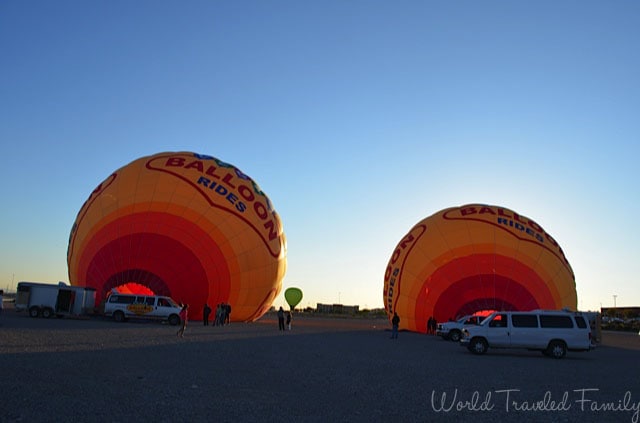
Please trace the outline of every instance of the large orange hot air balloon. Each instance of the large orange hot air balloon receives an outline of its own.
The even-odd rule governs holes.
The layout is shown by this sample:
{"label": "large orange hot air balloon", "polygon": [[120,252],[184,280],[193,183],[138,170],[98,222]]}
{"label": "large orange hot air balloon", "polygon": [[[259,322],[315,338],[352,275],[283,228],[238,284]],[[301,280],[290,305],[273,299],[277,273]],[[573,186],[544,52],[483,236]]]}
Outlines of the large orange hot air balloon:
{"label": "large orange hot air balloon", "polygon": [[496,310],[519,310],[577,308],[577,299],[574,273],[563,251],[554,238],[533,220],[503,207],[473,204],[443,210],[417,223],[395,248],[385,272],[383,293],[385,308],[389,317],[396,311],[401,319],[400,326],[405,329],[423,332],[430,317],[442,321],[477,312]]}
{"label": "large orange hot air balloon", "polygon": [[177,301],[190,304],[190,317],[200,320],[205,302],[212,306],[225,302],[232,306],[231,318],[235,321],[252,321],[263,315],[280,292],[286,268],[286,243],[280,219],[270,201],[253,180],[234,166],[209,156],[186,152],[166,152],[138,159],[114,172],[94,190],[79,212],[70,234],[68,254],[70,284],[96,288],[98,303],[114,288],[120,292],[147,293],[171,296]]}

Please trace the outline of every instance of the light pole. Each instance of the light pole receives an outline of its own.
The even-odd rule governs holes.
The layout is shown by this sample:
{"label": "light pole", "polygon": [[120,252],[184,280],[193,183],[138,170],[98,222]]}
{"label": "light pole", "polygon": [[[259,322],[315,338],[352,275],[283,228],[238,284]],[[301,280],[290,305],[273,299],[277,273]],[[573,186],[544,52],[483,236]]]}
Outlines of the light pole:
{"label": "light pole", "polygon": [[617,295],[614,294],[613,296],[614,304],[614,308],[617,308],[616,303]]}

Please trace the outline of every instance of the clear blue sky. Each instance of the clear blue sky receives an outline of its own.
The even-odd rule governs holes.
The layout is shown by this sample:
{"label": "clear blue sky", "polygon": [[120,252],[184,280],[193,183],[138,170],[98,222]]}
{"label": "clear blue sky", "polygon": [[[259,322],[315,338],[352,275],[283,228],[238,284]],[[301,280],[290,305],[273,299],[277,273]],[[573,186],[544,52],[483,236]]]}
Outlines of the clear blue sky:
{"label": "clear blue sky", "polygon": [[640,1],[342,1],[37,1],[5,0],[0,3],[0,187],[4,201],[0,216],[0,288],[11,289],[12,281],[68,281],[66,255],[69,231],[79,209],[95,186],[116,169],[141,156],[164,151],[192,151],[209,154],[236,165],[260,184],[281,216],[288,243],[288,270],[283,287],[298,286],[305,292],[301,306],[338,302],[381,308],[384,270],[395,245],[416,222],[444,208],[477,202],[505,206],[535,220],[560,243],[576,274],[579,308],[588,309],[617,305],[640,305],[638,221],[640,214]]}

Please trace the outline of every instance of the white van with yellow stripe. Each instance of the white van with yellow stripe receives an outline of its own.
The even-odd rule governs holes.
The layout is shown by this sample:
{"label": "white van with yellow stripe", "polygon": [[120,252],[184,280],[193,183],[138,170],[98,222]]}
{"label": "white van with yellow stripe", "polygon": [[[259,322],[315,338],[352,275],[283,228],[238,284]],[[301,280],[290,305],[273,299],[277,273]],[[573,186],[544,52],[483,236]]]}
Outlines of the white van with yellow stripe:
{"label": "white van with yellow stripe", "polygon": [[179,316],[181,308],[172,298],[164,296],[153,296],[129,294],[113,293],[105,300],[104,311],[105,316],[111,317],[118,322],[122,322],[130,318],[134,318],[149,319],[167,321],[172,325],[177,325],[182,322]]}

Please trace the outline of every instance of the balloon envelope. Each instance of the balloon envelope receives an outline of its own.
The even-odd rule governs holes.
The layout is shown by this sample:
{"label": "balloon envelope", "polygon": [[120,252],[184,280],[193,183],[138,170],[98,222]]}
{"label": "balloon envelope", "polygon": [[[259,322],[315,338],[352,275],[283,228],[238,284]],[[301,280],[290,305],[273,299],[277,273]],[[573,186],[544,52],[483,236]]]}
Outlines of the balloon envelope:
{"label": "balloon envelope", "polygon": [[303,297],[302,291],[298,288],[293,288],[293,287],[285,290],[285,298],[287,302],[291,309],[292,309],[296,308],[294,307],[299,304]]}
{"label": "balloon envelope", "polygon": [[576,308],[577,302],[574,273],[562,250],[554,238],[533,220],[504,207],[475,204],[443,210],[417,223],[397,245],[388,263],[384,278],[383,301],[389,318],[395,310],[401,318],[400,326],[406,329],[423,332],[430,317],[443,321],[473,313],[494,310],[518,310]]}
{"label": "balloon envelope", "polygon": [[140,158],[117,170],[103,181],[91,194],[80,210],[70,234],[68,253],[69,277],[72,285],[84,285],[95,288],[98,303],[112,290],[142,294],[169,295],[179,302],[190,304],[190,317],[201,319],[205,302],[215,309],[215,305],[226,302],[232,306],[231,319],[237,321],[252,321],[264,314],[282,289],[281,282],[286,270],[286,242],[280,219],[268,198],[251,178],[234,166],[212,157],[188,152],[168,152]]}

